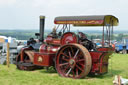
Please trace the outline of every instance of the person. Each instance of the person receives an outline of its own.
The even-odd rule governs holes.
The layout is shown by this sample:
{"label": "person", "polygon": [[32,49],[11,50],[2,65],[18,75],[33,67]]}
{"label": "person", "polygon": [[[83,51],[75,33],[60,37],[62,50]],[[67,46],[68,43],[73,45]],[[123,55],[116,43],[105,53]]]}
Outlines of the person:
{"label": "person", "polygon": [[57,38],[56,27],[57,26],[55,26],[52,31],[51,33],[50,33],[53,38]]}

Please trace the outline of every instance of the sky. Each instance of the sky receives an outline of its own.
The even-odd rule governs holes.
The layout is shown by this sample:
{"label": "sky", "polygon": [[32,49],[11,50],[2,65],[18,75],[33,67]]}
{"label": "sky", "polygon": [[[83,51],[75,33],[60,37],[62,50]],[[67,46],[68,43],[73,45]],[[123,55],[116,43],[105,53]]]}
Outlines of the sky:
{"label": "sky", "polygon": [[51,29],[55,26],[54,22],[54,18],[58,16],[70,16],[89,15],[112,15],[116,16],[119,20],[119,26],[115,28],[118,30],[128,30],[127,19],[128,21],[128,0],[0,0],[0,29],[15,29],[20,30],[25,29],[23,30],[30,29],[39,29],[39,16],[42,15],[46,16],[45,27],[45,29]]}

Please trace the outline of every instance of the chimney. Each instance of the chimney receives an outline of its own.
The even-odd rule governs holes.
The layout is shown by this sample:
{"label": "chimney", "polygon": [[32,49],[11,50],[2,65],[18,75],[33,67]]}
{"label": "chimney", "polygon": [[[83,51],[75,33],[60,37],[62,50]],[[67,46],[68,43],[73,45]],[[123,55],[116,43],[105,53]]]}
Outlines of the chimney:
{"label": "chimney", "polygon": [[40,42],[43,42],[44,40],[44,30],[45,20],[45,16],[40,16],[40,40],[39,38]]}

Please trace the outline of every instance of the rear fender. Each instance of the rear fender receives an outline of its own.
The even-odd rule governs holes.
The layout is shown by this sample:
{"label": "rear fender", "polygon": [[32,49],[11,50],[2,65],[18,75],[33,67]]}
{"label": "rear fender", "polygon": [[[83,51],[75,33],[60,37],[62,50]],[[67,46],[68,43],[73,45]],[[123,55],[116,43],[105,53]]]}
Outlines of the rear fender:
{"label": "rear fender", "polygon": [[111,56],[113,52],[113,48],[102,47],[102,48],[97,49],[97,51],[94,51],[90,52],[92,59],[92,66],[91,73],[94,74],[103,74],[108,72],[108,61],[110,54]]}

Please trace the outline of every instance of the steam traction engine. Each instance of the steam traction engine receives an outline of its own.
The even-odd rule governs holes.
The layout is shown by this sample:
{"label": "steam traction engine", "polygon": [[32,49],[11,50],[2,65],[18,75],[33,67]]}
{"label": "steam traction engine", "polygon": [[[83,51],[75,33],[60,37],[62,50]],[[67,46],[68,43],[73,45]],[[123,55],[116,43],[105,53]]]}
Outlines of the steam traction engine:
{"label": "steam traction engine", "polygon": [[[72,16],[56,17],[54,21],[54,23],[58,25],[56,29],[55,27],[52,32],[44,39],[44,24],[45,18],[44,16],[40,16],[40,33],[36,33],[36,36],[39,36],[39,39],[37,41],[32,38],[28,41],[27,46],[21,49],[21,51],[17,57],[16,62],[17,68],[21,70],[32,70],[44,67],[48,67],[52,66],[55,67],[59,75],[64,77],[77,78],[84,78],[86,75],[91,74],[97,75],[106,73],[108,70],[108,62],[109,56],[113,53],[114,49],[111,44],[112,37],[113,31],[113,26],[117,26],[118,24],[118,19],[115,17],[111,15],[105,15],[101,16]],[[79,26],[103,26],[102,46],[103,47],[97,48],[96,49],[96,45],[91,40],[87,39],[86,35],[82,32],[74,33],[70,31],[70,26],[74,27]],[[59,28],[61,28],[60,30],[59,32]]]}

